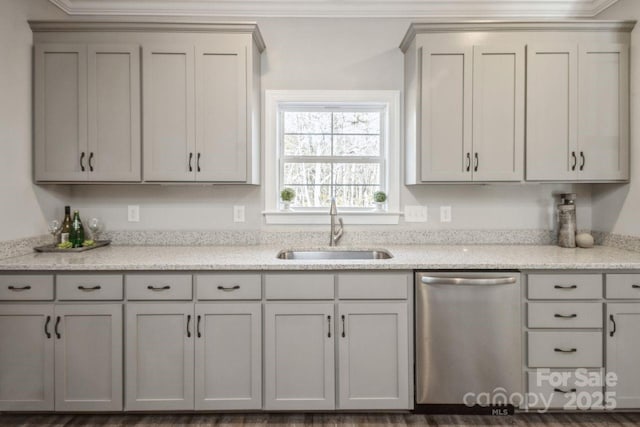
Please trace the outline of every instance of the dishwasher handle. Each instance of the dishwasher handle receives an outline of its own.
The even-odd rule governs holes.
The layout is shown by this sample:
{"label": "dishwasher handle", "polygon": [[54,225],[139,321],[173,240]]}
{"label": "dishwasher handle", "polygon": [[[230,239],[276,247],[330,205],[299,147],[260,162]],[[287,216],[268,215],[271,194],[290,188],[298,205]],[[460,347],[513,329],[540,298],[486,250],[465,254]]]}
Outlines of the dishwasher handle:
{"label": "dishwasher handle", "polygon": [[443,285],[471,285],[475,286],[479,285],[484,286],[502,285],[515,284],[517,281],[516,277],[508,276],[510,277],[498,277],[476,278],[448,277],[425,276],[421,276],[420,280],[422,284],[430,285],[434,284]]}

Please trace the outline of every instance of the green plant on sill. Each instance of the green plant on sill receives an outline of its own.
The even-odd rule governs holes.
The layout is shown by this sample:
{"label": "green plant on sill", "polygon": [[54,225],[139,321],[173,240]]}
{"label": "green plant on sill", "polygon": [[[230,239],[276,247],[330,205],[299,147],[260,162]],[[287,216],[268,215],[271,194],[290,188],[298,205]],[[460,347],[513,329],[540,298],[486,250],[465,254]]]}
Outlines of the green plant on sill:
{"label": "green plant on sill", "polygon": [[386,202],[387,198],[387,194],[385,192],[381,191],[378,191],[374,193],[373,198],[376,203],[382,203]]}
{"label": "green plant on sill", "polygon": [[283,189],[282,190],[280,194],[281,200],[284,202],[290,202],[294,200],[296,196],[296,193],[294,189],[288,187]]}

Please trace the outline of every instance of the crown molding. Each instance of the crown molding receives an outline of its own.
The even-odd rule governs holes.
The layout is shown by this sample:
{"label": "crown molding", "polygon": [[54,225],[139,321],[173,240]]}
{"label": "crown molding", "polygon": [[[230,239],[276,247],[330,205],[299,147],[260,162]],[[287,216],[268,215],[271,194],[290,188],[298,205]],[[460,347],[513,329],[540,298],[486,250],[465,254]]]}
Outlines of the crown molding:
{"label": "crown molding", "polygon": [[417,22],[410,25],[400,45],[400,49],[405,52],[417,34],[426,33],[460,32],[467,31],[567,31],[584,31],[631,32],[637,21],[629,20],[553,20],[537,21],[533,20],[519,21],[478,21],[443,21]]}
{"label": "crown molding", "polygon": [[186,1],[169,0],[49,0],[69,15],[154,16],[202,16],[211,17],[234,16],[271,17],[397,17],[418,19],[423,18],[520,18],[524,17],[587,18],[593,17],[619,0],[398,0],[394,1],[330,0],[193,0]]}
{"label": "crown molding", "polygon": [[108,21],[86,20],[71,21],[59,20],[28,20],[32,32],[109,32],[113,31],[120,32],[182,32],[251,34],[261,54],[266,47],[264,40],[258,26],[255,22],[217,22],[213,23],[203,22],[173,22],[151,21]]}

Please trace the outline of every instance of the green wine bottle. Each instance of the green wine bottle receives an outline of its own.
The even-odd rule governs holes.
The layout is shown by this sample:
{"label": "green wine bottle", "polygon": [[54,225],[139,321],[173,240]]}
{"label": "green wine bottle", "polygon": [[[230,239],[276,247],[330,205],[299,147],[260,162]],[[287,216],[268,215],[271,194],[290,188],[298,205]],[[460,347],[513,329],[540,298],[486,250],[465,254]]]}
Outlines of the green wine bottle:
{"label": "green wine bottle", "polygon": [[85,239],[84,236],[84,228],[79,215],[79,211],[75,209],[70,235],[70,241],[75,249],[83,246],[82,245]]}

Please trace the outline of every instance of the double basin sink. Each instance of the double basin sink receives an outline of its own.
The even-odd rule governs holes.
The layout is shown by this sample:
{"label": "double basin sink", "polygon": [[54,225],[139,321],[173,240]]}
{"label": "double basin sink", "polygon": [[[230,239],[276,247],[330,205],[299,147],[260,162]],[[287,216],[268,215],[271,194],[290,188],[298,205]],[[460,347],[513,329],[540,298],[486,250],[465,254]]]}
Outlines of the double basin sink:
{"label": "double basin sink", "polygon": [[278,253],[277,258],[285,260],[376,260],[389,259],[393,257],[391,253],[385,250],[283,250]]}

